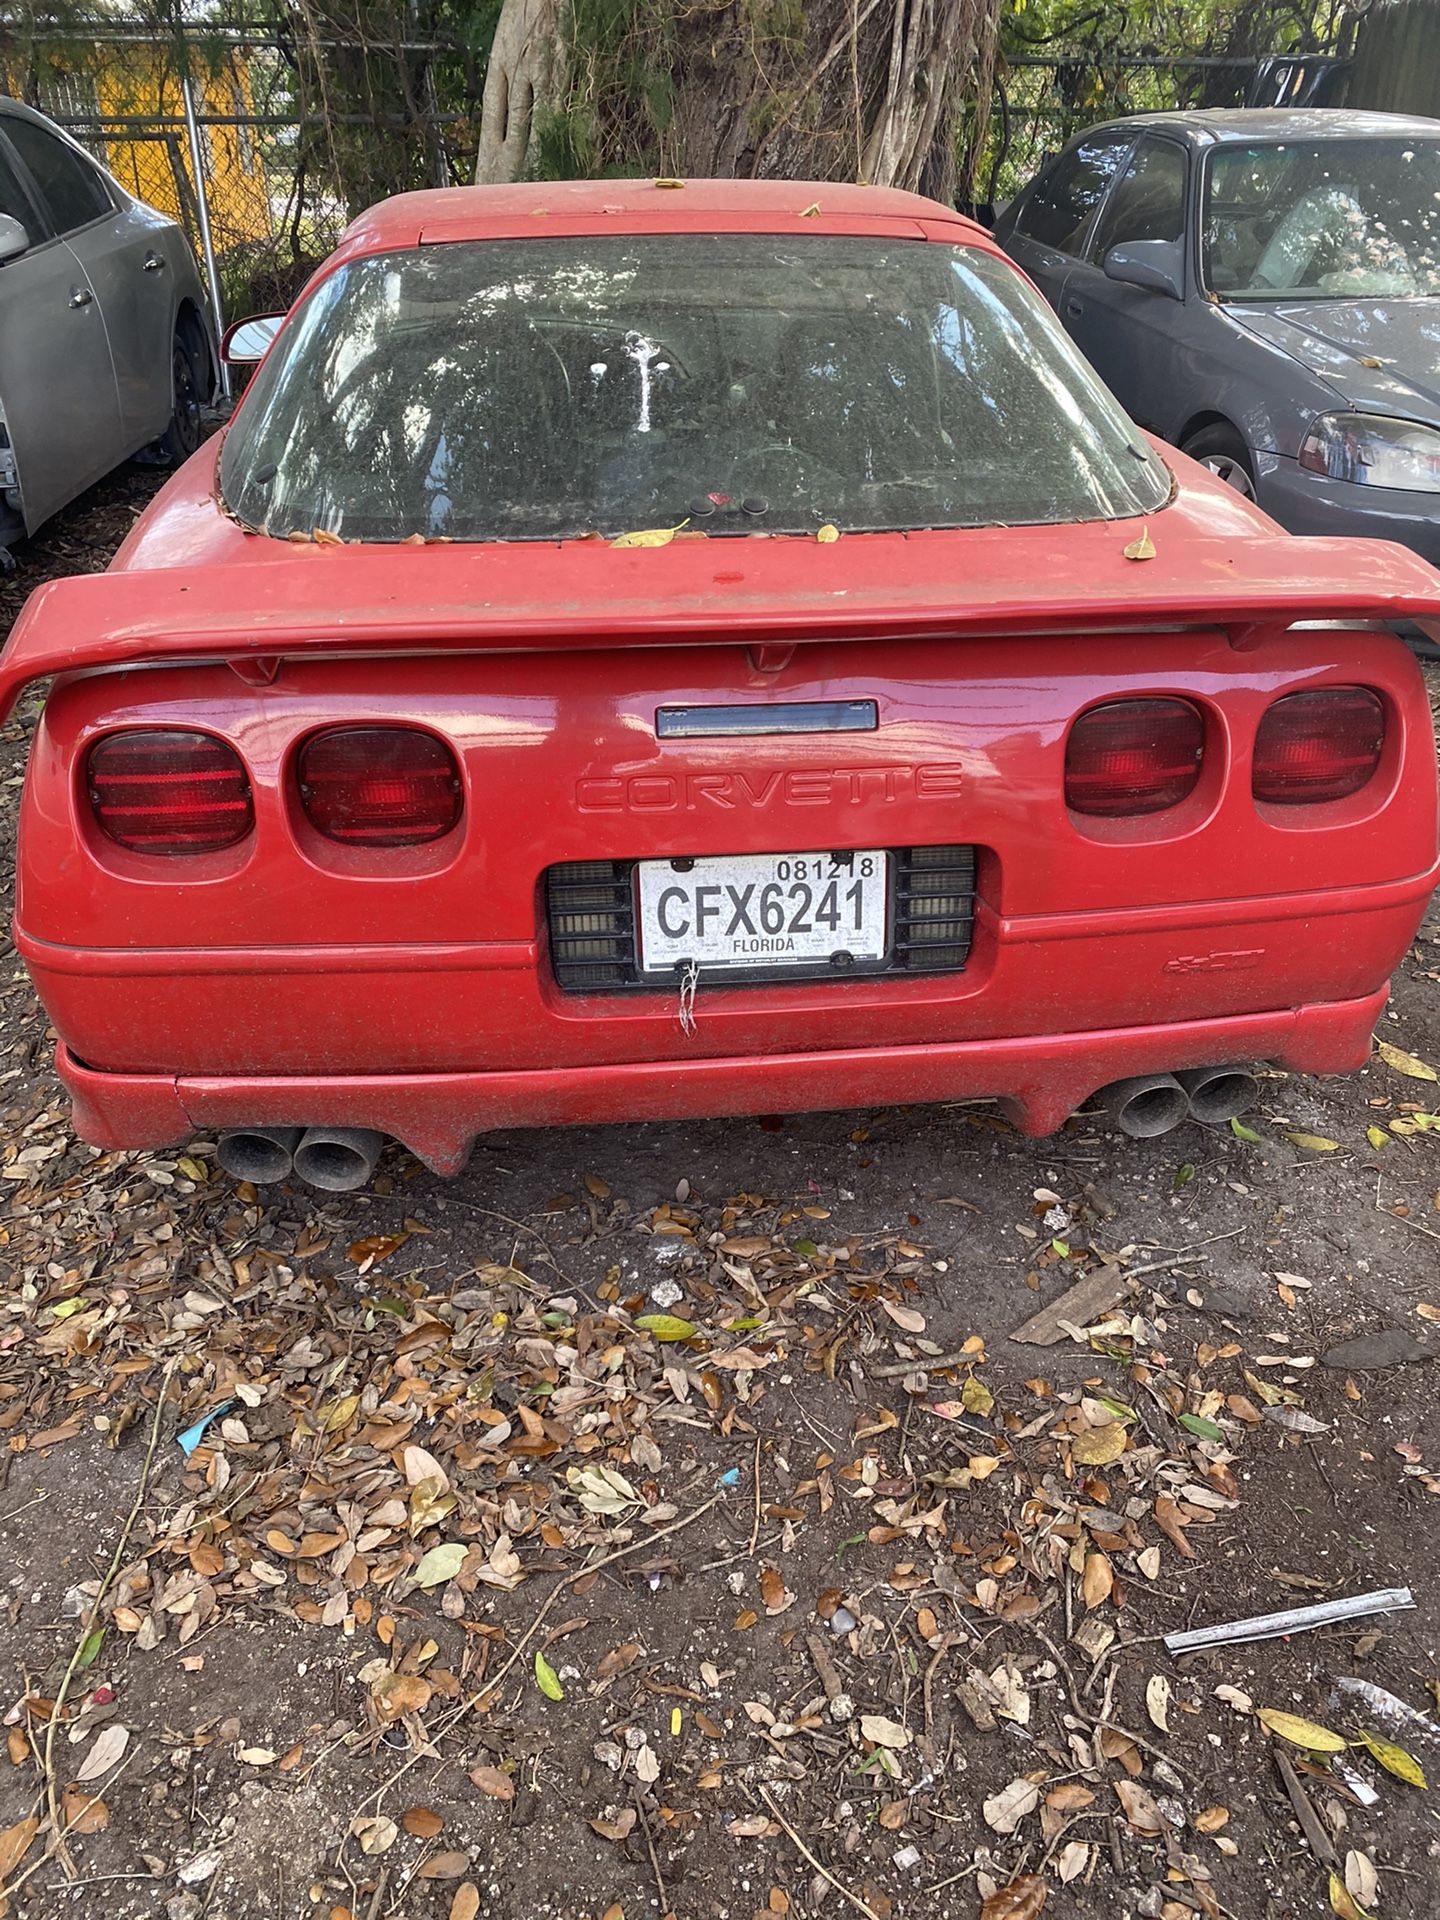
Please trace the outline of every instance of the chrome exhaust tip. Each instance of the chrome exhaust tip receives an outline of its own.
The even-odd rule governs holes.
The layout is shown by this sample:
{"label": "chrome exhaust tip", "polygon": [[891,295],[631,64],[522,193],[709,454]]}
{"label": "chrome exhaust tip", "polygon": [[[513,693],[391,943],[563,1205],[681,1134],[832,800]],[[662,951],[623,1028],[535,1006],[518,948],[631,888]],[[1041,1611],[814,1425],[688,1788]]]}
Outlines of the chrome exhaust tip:
{"label": "chrome exhaust tip", "polygon": [[387,1137],[374,1129],[312,1128],[305,1132],[294,1152],[294,1172],[312,1186],[331,1193],[356,1190],[371,1177]]}
{"label": "chrome exhaust tip", "polygon": [[1132,1138],[1153,1138],[1167,1133],[1189,1116],[1190,1104],[1185,1091],[1175,1076],[1167,1073],[1153,1073],[1122,1080],[1103,1089],[1097,1097],[1114,1124]]}
{"label": "chrome exhaust tip", "polygon": [[1259,1082],[1247,1068],[1236,1064],[1183,1071],[1177,1078],[1189,1101],[1191,1115],[1196,1121],[1209,1125],[1222,1125],[1254,1104],[1259,1098]]}
{"label": "chrome exhaust tip", "polygon": [[228,1130],[222,1133],[217,1144],[216,1157],[221,1167],[234,1178],[258,1185],[273,1183],[284,1179],[292,1172],[293,1158],[303,1130],[298,1127],[251,1127]]}

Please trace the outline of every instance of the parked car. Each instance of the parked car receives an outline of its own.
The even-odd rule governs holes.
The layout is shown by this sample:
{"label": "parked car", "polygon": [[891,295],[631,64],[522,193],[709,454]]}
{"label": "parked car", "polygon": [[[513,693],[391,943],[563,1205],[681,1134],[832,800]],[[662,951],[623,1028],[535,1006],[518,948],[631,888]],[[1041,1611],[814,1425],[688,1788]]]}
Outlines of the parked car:
{"label": "parked car", "polygon": [[27,681],[53,673],[22,796],[16,939],[61,1038],[59,1062],[84,1139],[147,1148],[217,1129],[231,1171],[343,1187],[363,1181],[385,1134],[452,1173],[483,1129],[994,1096],[1026,1132],[1049,1133],[1099,1090],[1134,1133],[1235,1112],[1257,1056],[1303,1072],[1354,1069],[1437,879],[1436,755],[1419,667],[1389,632],[1353,624],[1440,610],[1440,575],[1392,543],[1293,540],[1210,473],[1145,441],[1075,353],[1043,303],[984,231],[920,197],[828,183],[610,181],[407,194],[361,217],[285,319],[236,329],[231,352],[276,334],[221,444],[209,441],[153,501],[107,572],[38,588],[0,661],[0,719]]}
{"label": "parked car", "polygon": [[1440,121],[1358,111],[1265,109],[1145,115],[1092,128],[1068,145],[1002,213],[996,235],[1045,293],[1069,333],[1134,418],[1191,454],[1294,532],[1369,534],[1395,539],[1440,563]]}
{"label": "parked car", "polygon": [[199,445],[201,406],[212,394],[216,364],[210,320],[196,265],[179,227],[128,194],[58,126],[16,101],[0,96],[0,557],[8,541],[29,533],[105,473],[153,443],[177,465]]}

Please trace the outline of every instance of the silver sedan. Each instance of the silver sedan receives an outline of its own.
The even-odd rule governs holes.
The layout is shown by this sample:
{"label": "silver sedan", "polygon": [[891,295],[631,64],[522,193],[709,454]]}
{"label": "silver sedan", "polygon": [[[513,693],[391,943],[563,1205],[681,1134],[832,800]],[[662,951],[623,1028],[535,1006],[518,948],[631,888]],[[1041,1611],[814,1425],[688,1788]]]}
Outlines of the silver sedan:
{"label": "silver sedan", "polygon": [[216,364],[213,331],[198,272],[183,233],[173,221],[131,197],[87,153],[51,122],[16,101],[0,97],[0,563],[8,541],[30,533],[99,477],[148,446],[177,465],[199,444],[201,407],[213,392]]}

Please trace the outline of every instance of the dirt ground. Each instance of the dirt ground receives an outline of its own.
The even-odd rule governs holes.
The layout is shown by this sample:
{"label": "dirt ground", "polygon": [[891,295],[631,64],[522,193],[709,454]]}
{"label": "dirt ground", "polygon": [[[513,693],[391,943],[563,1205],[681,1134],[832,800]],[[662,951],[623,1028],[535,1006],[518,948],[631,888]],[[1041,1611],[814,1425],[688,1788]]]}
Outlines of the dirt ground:
{"label": "dirt ground", "polygon": [[[1440,1090],[1378,1059],[1353,1079],[1266,1078],[1246,1136],[1194,1127],[1133,1143],[1082,1117],[1051,1141],[1024,1141],[981,1106],[492,1136],[452,1183],[392,1151],[372,1192],[327,1200],[298,1185],[238,1191],[215,1167],[212,1141],[166,1156],[97,1155],[69,1135],[42,1015],[12,950],[0,989],[0,1703],[0,1915],[618,1920],[871,1915],[873,1920],[1152,1920],[1321,1914],[1428,1920],[1440,1909],[1440,1818],[1412,1768],[1440,1780],[1440,1419],[1430,1345],[1440,1345]],[[0,591],[0,632],[44,573],[100,567],[156,482],[127,472],[63,515]],[[1402,1585],[1415,1609],[1177,1660],[1162,1633]],[[1440,919],[1432,918],[1401,969],[1381,1036],[1421,1062],[1440,1063]],[[1073,1338],[1019,1345],[1011,1332],[1080,1281],[1094,1288]],[[29,720],[1,735],[5,885]],[[1392,1329],[1391,1348],[1334,1349]]]}

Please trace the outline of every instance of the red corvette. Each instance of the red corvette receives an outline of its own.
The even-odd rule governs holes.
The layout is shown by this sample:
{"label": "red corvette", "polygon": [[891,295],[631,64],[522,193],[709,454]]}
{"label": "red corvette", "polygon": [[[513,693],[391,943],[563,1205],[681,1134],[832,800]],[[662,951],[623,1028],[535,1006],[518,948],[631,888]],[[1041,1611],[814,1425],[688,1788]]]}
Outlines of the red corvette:
{"label": "red corvette", "polygon": [[1234,492],[1138,433],[1070,348],[1030,286],[982,231],[935,203],[875,189],[769,183],[599,183],[417,193],[361,217],[288,315],[224,438],[203,448],[154,501],[106,574],[41,587],[0,659],[0,703],[53,675],[24,788],[16,939],[54,1022],[81,1135],[106,1147],[154,1147],[218,1128],[233,1171],[341,1187],[363,1179],[385,1134],[449,1173],[486,1128],[993,1096],[1027,1133],[1046,1134],[1103,1088],[1131,1132],[1234,1112],[1256,1058],[1319,1073],[1355,1068],[1438,875],[1435,747],[1418,667],[1382,621],[1440,615],[1440,576],[1398,546],[1285,536]]}

